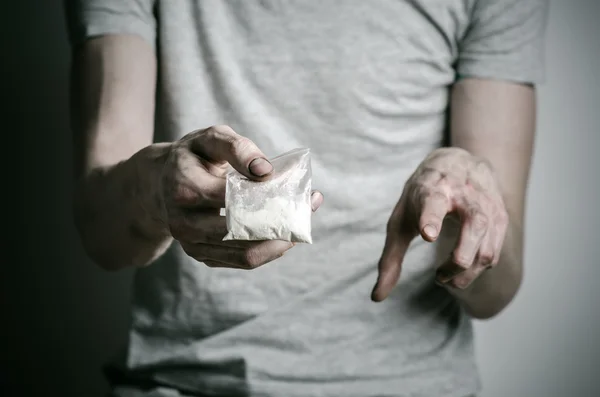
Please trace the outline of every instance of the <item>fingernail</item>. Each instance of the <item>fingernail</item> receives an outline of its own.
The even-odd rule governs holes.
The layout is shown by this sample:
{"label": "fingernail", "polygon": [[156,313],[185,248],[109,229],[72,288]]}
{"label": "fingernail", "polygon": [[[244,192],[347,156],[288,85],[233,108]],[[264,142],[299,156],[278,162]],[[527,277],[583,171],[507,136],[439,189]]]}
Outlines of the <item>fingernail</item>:
{"label": "fingernail", "polygon": [[427,224],[423,229],[423,231],[427,236],[431,238],[435,238],[437,235],[437,228],[434,226],[430,224]]}
{"label": "fingernail", "polygon": [[324,198],[322,194],[317,192],[313,192],[311,196],[311,207],[313,212],[317,210],[321,205],[323,202]]}
{"label": "fingernail", "polygon": [[249,171],[254,175],[260,177],[264,176],[268,174],[273,171],[273,167],[269,161],[263,158],[256,158],[250,163],[249,167]]}

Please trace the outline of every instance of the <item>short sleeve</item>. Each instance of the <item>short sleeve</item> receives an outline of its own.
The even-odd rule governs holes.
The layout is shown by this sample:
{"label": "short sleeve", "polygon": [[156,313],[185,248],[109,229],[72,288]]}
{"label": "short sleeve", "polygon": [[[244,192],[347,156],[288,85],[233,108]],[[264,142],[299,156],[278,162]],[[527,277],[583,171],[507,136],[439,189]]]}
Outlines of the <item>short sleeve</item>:
{"label": "short sleeve", "polygon": [[66,0],[65,3],[69,38],[71,45],[75,46],[90,38],[110,34],[134,34],[140,36],[154,46],[156,37],[156,20],[154,12],[156,0]]}
{"label": "short sleeve", "polygon": [[521,83],[534,84],[543,82],[545,78],[545,34],[549,4],[547,0],[475,0],[469,26],[459,45],[459,51],[456,70],[459,77],[474,77],[504,80]]}

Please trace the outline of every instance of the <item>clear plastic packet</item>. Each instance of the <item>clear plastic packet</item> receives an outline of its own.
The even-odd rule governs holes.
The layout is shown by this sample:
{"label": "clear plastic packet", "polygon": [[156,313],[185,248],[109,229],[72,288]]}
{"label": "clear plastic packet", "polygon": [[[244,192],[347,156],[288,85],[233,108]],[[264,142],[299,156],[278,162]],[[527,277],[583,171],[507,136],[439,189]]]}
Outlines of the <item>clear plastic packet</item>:
{"label": "clear plastic packet", "polygon": [[301,148],[289,151],[270,160],[274,168],[273,173],[268,180],[260,182],[252,181],[235,170],[230,171],[227,175],[225,206],[225,213],[228,233],[222,241],[237,240],[257,241],[264,240],[281,240],[293,242],[312,244],[311,227],[311,187],[312,175],[310,159],[310,149]]}

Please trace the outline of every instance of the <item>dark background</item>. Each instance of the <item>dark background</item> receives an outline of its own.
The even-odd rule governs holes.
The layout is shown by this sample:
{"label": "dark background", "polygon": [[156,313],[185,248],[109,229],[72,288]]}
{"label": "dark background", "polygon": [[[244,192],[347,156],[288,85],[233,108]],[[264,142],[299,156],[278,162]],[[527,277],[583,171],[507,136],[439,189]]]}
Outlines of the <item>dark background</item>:
{"label": "dark background", "polygon": [[[85,257],[71,222],[71,142],[68,118],[68,80],[69,54],[61,0],[5,0],[1,9],[1,91],[3,186],[4,213],[2,226],[3,256],[1,268],[1,307],[0,396],[100,396],[106,387],[100,368],[126,342],[131,272],[107,273],[95,268]],[[478,353],[485,389],[481,397],[563,397],[571,395],[586,397],[600,396],[600,318],[598,314],[600,303],[600,247],[599,240],[600,166],[600,0],[552,0],[548,34],[548,81],[540,89],[538,140],[530,190],[527,229],[526,275],[524,285],[514,304],[497,319],[476,325]]]}
{"label": "dark background", "polygon": [[[105,386],[100,367],[126,339],[131,272],[107,273],[97,268],[86,258],[72,224],[71,209],[71,144],[68,107],[69,50],[61,0],[10,0],[2,2],[2,113],[3,156],[5,181],[4,198],[12,202],[6,208],[9,221],[3,224],[4,249],[10,253],[8,261],[2,259],[2,350],[0,354],[2,365],[0,396],[91,396]],[[1,393],[2,388],[12,388],[12,393]]]}

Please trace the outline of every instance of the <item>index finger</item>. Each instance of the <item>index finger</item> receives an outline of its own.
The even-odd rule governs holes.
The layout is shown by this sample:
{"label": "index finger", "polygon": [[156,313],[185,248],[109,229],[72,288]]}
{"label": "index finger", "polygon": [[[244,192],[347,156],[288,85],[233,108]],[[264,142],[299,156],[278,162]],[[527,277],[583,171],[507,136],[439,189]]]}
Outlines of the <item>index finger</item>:
{"label": "index finger", "polygon": [[404,209],[404,199],[401,198],[390,219],[387,232],[386,240],[383,252],[378,264],[378,278],[371,295],[371,299],[376,302],[382,301],[386,298],[397,283],[399,279],[402,267],[404,257],[412,240],[415,236],[415,232],[403,226],[405,222]]}
{"label": "index finger", "polygon": [[209,160],[218,161],[226,161],[235,169],[248,178],[254,180],[262,180],[272,172],[273,168],[262,151],[249,139],[237,134],[234,130],[227,126],[214,126],[203,131],[191,140],[191,144],[190,149],[194,152]]}

